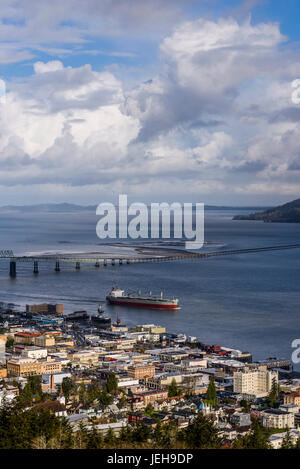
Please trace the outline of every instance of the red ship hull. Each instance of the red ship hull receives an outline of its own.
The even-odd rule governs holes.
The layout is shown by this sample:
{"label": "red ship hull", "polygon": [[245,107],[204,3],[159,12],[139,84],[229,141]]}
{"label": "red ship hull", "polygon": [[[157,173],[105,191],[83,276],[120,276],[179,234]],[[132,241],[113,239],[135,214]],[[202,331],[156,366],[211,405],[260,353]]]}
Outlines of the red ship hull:
{"label": "red ship hull", "polygon": [[110,304],[122,305],[135,306],[153,309],[153,308],[158,309],[177,309],[179,308],[178,304],[160,304],[150,303],[136,302],[124,301],[119,301],[115,299],[109,299]]}

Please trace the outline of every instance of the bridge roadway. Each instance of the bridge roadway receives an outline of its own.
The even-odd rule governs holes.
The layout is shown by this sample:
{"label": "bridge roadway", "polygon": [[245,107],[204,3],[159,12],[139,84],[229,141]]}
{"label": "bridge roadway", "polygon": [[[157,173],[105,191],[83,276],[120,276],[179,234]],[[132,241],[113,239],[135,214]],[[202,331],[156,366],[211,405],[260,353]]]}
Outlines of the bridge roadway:
{"label": "bridge roadway", "polygon": [[17,262],[33,262],[34,266],[34,273],[38,273],[38,262],[55,262],[55,271],[60,272],[60,262],[75,262],[77,271],[80,269],[80,263],[95,263],[95,267],[100,267],[101,263],[104,267],[108,265],[141,263],[150,262],[161,262],[190,259],[203,259],[213,257],[240,254],[257,253],[261,252],[294,249],[300,248],[300,244],[291,244],[289,245],[284,245],[270,246],[255,248],[250,248],[231,250],[205,252],[199,252],[195,253],[191,252],[183,251],[181,255],[177,250],[176,254],[168,255],[137,256],[127,257],[124,256],[120,257],[97,255],[93,253],[87,256],[83,254],[78,256],[68,255],[28,256],[18,256],[10,257],[10,276],[12,277],[16,276],[16,266]]}

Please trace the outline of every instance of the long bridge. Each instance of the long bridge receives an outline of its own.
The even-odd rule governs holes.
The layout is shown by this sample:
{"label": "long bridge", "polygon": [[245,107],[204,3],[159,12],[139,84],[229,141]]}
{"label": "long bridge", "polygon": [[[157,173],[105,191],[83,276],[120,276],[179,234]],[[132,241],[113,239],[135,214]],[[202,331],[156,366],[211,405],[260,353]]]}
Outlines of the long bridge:
{"label": "long bridge", "polygon": [[184,251],[181,252],[177,250],[176,253],[162,255],[140,256],[103,256],[103,254],[96,253],[76,255],[72,254],[24,256],[15,256],[12,251],[0,251],[0,259],[10,259],[10,265],[9,273],[11,277],[15,277],[17,273],[17,262],[29,262],[33,263],[33,274],[39,274],[39,262],[51,262],[55,263],[55,271],[60,273],[61,267],[60,262],[75,263],[75,270],[80,270],[81,263],[93,263],[97,269],[101,266],[131,264],[153,262],[162,262],[191,259],[205,259],[213,257],[232,255],[254,253],[283,250],[296,249],[300,249],[300,244],[290,244],[288,245],[282,245],[251,248],[217,251],[199,252],[195,253]]}

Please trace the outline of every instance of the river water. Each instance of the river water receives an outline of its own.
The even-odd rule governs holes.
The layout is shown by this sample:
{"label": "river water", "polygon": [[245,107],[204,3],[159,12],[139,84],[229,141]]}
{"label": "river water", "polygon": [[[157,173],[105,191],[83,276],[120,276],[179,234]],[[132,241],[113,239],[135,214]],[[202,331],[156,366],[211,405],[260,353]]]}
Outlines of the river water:
{"label": "river water", "polygon": [[[17,264],[17,278],[11,279],[8,274],[8,260],[0,261],[0,301],[14,303],[22,308],[26,303],[45,302],[63,303],[66,313],[84,309],[93,314],[97,312],[98,303],[103,303],[105,311],[114,320],[118,315],[126,325],[153,323],[165,326],[169,332],[181,332],[197,337],[207,344],[218,344],[251,352],[256,360],[269,357],[290,358],[293,350],[290,345],[294,339],[300,338],[300,249],[253,253],[196,260],[109,266],[97,269],[91,264],[82,264],[80,271],[76,271],[73,264],[62,264],[60,273],[54,272],[54,263],[39,263],[39,275],[33,275],[31,263]],[[109,250],[109,246],[97,238],[95,230],[97,219],[95,212],[86,210],[74,212],[22,212],[14,211],[0,212],[0,229],[1,249],[13,249],[16,254],[35,252],[87,252]],[[205,240],[210,244],[204,248],[218,250],[291,244],[300,243],[300,224],[269,224],[252,221],[232,221],[232,215],[246,211],[232,210],[208,210],[205,216]],[[181,308],[177,311],[169,311],[110,306],[105,304],[105,297],[111,287],[116,285],[126,290],[158,293],[162,290],[166,297],[179,297]],[[130,252],[131,242],[121,247],[116,247],[114,252]],[[299,365],[295,365],[295,369],[300,369]]]}

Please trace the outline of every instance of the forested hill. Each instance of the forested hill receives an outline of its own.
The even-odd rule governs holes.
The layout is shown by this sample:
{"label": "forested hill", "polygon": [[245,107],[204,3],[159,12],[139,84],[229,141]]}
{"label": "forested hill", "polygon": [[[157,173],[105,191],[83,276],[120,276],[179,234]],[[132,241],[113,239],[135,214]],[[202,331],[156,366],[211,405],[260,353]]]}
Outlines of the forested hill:
{"label": "forested hill", "polygon": [[267,222],[288,223],[300,223],[300,199],[298,199],[283,205],[262,212],[258,212],[247,215],[239,215],[232,218],[235,220],[255,220]]}

